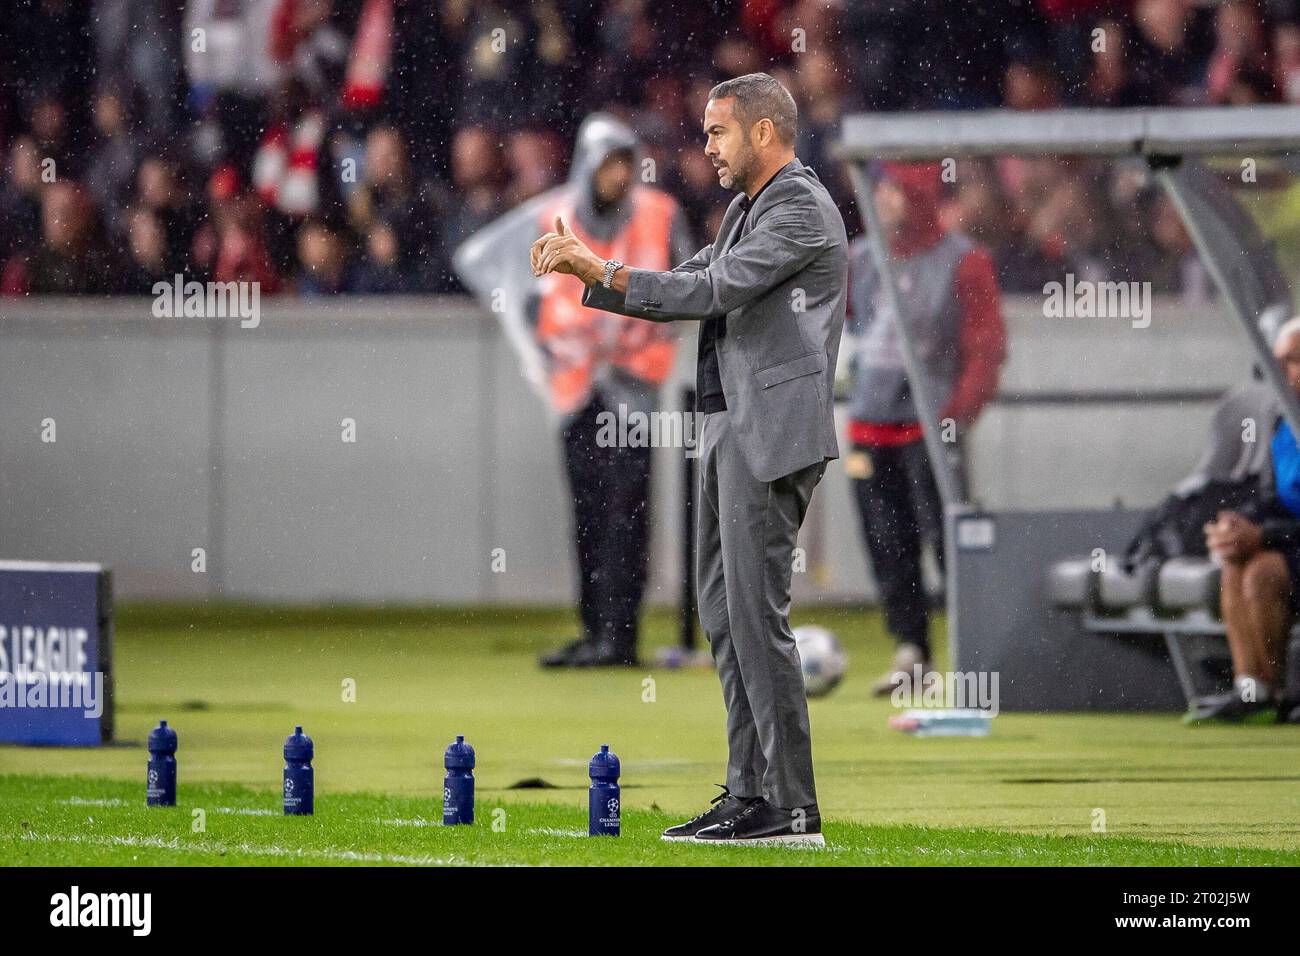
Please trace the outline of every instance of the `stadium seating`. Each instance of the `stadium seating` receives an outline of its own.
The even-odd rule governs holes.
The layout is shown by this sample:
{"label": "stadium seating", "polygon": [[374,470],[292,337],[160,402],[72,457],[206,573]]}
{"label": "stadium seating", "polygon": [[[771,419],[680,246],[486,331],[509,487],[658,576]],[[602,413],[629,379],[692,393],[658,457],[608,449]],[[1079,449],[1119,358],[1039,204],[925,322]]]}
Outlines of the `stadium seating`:
{"label": "stadium seating", "polygon": [[1209,558],[1177,557],[1141,565],[1130,574],[1110,560],[1099,570],[1096,559],[1090,556],[1062,560],[1049,569],[1047,586],[1052,604],[1059,609],[1080,612],[1085,631],[1113,634],[1162,634],[1183,691],[1189,701],[1204,692],[1199,685],[1199,669],[1189,649],[1189,638],[1224,637],[1225,631],[1219,616],[1219,569]]}

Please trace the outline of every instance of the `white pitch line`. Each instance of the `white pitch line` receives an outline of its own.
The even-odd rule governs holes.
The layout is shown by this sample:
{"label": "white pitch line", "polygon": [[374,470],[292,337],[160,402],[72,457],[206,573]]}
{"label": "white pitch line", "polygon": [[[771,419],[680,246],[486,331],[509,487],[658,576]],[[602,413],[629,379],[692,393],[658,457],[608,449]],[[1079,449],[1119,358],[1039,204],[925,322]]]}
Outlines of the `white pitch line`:
{"label": "white pitch line", "polygon": [[60,835],[25,833],[21,839],[34,842],[158,849],[184,853],[207,852],[211,853],[234,852],[257,856],[288,857],[303,859],[321,859],[338,861],[429,866],[466,865],[466,861],[450,858],[294,848],[283,847],[275,845],[231,844],[181,845],[177,839],[166,840],[156,837],[143,837]]}
{"label": "white pitch line", "polygon": [[527,832],[552,836],[567,837],[580,837],[585,838],[589,836],[588,831],[583,831],[575,829],[568,829],[549,827],[543,827],[541,828],[530,828]]}
{"label": "white pitch line", "polygon": [[[116,807],[124,807],[132,805],[127,801],[117,798],[108,798],[104,799],[72,797],[58,801],[64,805],[81,806]],[[270,816],[277,815],[278,811],[267,808],[225,807],[216,807],[208,808],[194,807],[211,813],[220,814],[260,816]]]}
{"label": "white pitch line", "polygon": [[117,798],[108,798],[104,799],[90,798],[73,797],[57,801],[65,805],[110,807],[127,806],[127,801]]}
{"label": "white pitch line", "polygon": [[216,807],[211,809],[210,812],[218,814],[226,814],[256,816],[275,816],[281,812],[267,808],[246,808]]}
{"label": "white pitch line", "polygon": [[421,818],[413,819],[381,819],[380,823],[385,826],[404,827],[423,827],[442,826],[441,821],[434,821]]}

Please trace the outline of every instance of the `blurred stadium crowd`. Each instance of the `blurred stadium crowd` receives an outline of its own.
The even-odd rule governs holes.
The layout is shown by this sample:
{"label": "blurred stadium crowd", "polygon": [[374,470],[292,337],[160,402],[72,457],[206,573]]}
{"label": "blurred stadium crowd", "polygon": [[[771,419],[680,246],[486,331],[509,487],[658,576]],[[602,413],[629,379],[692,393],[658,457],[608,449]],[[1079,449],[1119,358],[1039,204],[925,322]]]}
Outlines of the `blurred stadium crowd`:
{"label": "blurred stadium crowd", "polygon": [[[1300,102],[1300,0],[698,0],[11,0],[0,24],[0,289],[5,295],[143,293],[177,273],[202,280],[258,280],[266,294],[457,292],[449,255],[464,238],[506,210],[564,179],[576,127],[592,110],[610,110],[639,131],[655,164],[656,181],[680,200],[698,236],[712,235],[725,208],[698,129],[707,90],[720,79],[759,70],[771,71],[794,92],[802,114],[798,155],[826,179],[853,234],[859,225],[848,181],[828,155],[842,116],[853,111]],[[990,247],[1005,291],[1034,291],[1069,271],[1088,278],[1148,279],[1157,291],[1203,296],[1208,288],[1178,218],[1137,171],[1073,161],[1004,161],[966,165],[945,200],[944,217]]]}

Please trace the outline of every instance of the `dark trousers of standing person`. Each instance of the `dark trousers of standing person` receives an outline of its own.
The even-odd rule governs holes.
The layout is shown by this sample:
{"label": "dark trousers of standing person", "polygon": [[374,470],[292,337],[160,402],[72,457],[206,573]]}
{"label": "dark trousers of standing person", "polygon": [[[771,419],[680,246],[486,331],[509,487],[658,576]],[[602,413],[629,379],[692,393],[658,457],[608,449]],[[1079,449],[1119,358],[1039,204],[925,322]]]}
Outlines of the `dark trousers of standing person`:
{"label": "dark trousers of standing person", "polygon": [[861,520],[863,534],[881,596],[887,628],[897,643],[912,643],[922,648],[926,660],[932,660],[929,637],[929,612],[922,571],[923,544],[930,542],[941,572],[944,567],[942,504],[923,440],[893,446],[854,445],[854,454],[865,454],[870,463],[868,476],[853,479],[854,494]]}
{"label": "dark trousers of standing person", "polygon": [[651,447],[601,447],[599,414],[608,410],[597,396],[564,428],[563,443],[573,504],[573,526],[579,575],[579,608],[585,639],[609,639],[629,662],[635,659],[638,633],[638,620],[648,568]]}

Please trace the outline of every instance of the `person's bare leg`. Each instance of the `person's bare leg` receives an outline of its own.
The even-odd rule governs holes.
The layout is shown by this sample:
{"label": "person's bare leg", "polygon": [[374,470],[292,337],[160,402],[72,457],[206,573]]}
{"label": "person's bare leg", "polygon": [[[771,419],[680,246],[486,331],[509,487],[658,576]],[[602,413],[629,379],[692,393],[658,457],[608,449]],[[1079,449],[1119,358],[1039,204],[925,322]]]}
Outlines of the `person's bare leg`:
{"label": "person's bare leg", "polygon": [[1244,566],[1241,577],[1241,594],[1249,623],[1243,632],[1249,646],[1250,669],[1237,672],[1258,679],[1272,688],[1278,688],[1290,615],[1289,604],[1292,587],[1282,555],[1275,551],[1262,551],[1253,556]]}
{"label": "person's bare leg", "polygon": [[1254,674],[1253,640],[1250,633],[1253,624],[1244,594],[1244,563],[1225,560],[1221,568],[1220,591],[1220,613],[1226,629],[1234,676]]}

